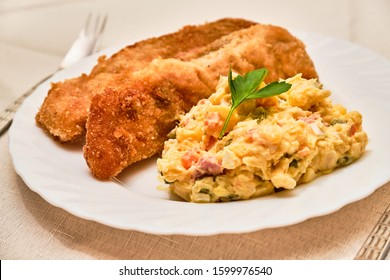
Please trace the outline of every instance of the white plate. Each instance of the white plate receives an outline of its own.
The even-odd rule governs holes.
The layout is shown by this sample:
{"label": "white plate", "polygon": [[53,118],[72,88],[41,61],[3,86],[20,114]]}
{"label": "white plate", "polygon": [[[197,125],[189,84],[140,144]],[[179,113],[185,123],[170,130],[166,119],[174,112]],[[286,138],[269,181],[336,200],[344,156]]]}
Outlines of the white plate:
{"label": "white plate", "polygon": [[[91,176],[84,160],[80,145],[67,146],[56,143],[35,125],[34,117],[49,88],[49,82],[42,84],[31,97],[26,100],[16,115],[9,133],[10,151],[15,169],[29,187],[49,202],[68,211],[77,216],[118,228],[136,230],[158,234],[179,234],[202,235],[225,233],[240,233],[273,227],[286,226],[313,217],[330,213],[347,204],[367,196],[390,179],[390,135],[389,131],[390,111],[390,62],[367,50],[348,42],[315,34],[295,32],[296,35],[304,41],[315,64],[324,87],[332,90],[334,102],[341,103],[349,110],[359,110],[363,115],[363,126],[369,136],[369,143],[366,154],[356,163],[315,180],[292,191],[281,192],[273,195],[247,201],[213,204],[197,204],[178,201],[171,198],[167,191],[158,189],[157,171],[155,159],[148,160],[127,168],[119,178],[127,185],[121,186],[112,182],[101,182]],[[58,74],[51,80],[56,81],[76,76],[83,72],[88,72],[95,63],[96,55]],[[107,51],[111,54],[116,48]]]}

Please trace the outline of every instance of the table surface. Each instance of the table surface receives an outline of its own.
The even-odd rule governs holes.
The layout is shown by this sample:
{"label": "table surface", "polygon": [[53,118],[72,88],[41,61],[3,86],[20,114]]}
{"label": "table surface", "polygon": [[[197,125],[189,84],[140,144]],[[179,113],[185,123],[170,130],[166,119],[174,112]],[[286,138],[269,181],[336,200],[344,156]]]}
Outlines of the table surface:
{"label": "table surface", "polygon": [[[200,24],[199,18],[203,18],[203,22],[225,17],[239,17],[282,26],[288,29],[314,32],[350,41],[373,51],[390,60],[390,0],[330,0],[313,2],[309,0],[285,1],[280,0],[270,1],[203,1],[164,1],[164,9],[150,0],[135,1],[115,0],[111,1],[21,0],[0,0],[0,110],[5,109],[7,105],[45,76],[55,71],[89,13],[107,13],[109,18],[102,42],[102,48],[172,32],[186,24]],[[0,259],[353,259],[390,202],[390,182],[386,183],[368,197],[347,205],[328,215],[312,218],[295,225],[240,234],[223,234],[207,236],[157,235],[135,231],[121,230],[80,218],[50,204],[28,188],[14,170],[8,149],[9,138],[7,133],[0,137]]]}

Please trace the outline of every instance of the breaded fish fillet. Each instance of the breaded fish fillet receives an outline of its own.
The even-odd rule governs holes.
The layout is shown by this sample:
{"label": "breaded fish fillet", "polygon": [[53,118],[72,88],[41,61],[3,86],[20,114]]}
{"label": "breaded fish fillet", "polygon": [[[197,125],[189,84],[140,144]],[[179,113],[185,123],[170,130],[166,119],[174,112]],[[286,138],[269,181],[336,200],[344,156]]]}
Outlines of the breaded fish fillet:
{"label": "breaded fish fillet", "polygon": [[85,125],[88,115],[91,97],[104,91],[107,86],[118,80],[124,71],[128,75],[147,66],[154,58],[175,58],[186,61],[204,54],[210,43],[232,32],[251,26],[255,23],[246,20],[227,18],[197,26],[187,26],[174,33],[142,41],[121,50],[110,58],[100,57],[98,62],[89,75],[84,74],[79,77],[52,84],[51,88],[36,116],[36,123],[51,134],[57,140],[61,142],[70,142],[80,139],[85,133]]}
{"label": "breaded fish fillet", "polygon": [[230,65],[235,72],[242,74],[255,69],[265,67],[269,70],[266,82],[293,76],[298,73],[302,73],[304,78],[318,78],[312,61],[306,52],[304,44],[284,29],[276,26],[258,24],[245,29],[234,32],[215,41],[210,45],[204,55],[187,61],[176,59],[155,59],[144,69],[136,72],[131,76],[124,74],[124,78],[108,87],[103,94],[95,95],[92,100],[87,126],[86,143],[84,147],[84,155],[91,171],[98,179],[107,179],[120,173],[124,168],[133,163],[152,156],[162,151],[164,143],[170,130],[174,128],[178,115],[186,112],[202,98],[207,98],[214,90],[221,75],[227,75]]}

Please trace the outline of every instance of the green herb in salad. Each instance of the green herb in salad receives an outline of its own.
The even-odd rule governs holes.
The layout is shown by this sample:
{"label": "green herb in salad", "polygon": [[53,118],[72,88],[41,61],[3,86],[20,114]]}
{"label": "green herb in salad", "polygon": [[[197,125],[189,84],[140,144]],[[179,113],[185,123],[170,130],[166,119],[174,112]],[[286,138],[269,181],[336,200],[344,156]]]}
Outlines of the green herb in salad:
{"label": "green herb in salad", "polygon": [[265,68],[254,70],[249,72],[244,76],[238,75],[234,80],[232,77],[232,71],[230,67],[228,78],[229,87],[231,92],[232,104],[229,112],[219,136],[219,140],[223,137],[228,124],[232,114],[237,107],[243,102],[248,99],[253,99],[271,97],[282,93],[287,91],[291,88],[291,84],[287,83],[283,81],[278,81],[270,83],[264,87],[258,90],[258,88],[268,73],[268,70]]}

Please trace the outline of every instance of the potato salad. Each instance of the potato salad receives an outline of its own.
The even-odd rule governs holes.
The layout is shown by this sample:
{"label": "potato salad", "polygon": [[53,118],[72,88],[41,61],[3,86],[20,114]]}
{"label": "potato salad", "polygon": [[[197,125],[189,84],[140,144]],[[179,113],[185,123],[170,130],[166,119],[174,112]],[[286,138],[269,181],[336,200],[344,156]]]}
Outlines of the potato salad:
{"label": "potato salad", "polygon": [[[227,77],[221,77],[215,93],[207,99],[203,99],[186,114],[180,117],[180,121],[165,143],[161,158],[157,162],[162,181],[169,185],[171,191],[187,201],[198,202],[223,202],[248,199],[271,194],[278,191],[294,189],[299,184],[309,182],[321,175],[326,174],[339,167],[347,165],[360,158],[364,152],[368,141],[367,135],[362,129],[362,115],[356,111],[348,111],[341,105],[333,104],[330,98],[331,92],[327,90],[315,79],[308,80],[298,75],[284,80],[291,85],[289,90],[277,96],[246,100],[232,113],[222,136],[220,134],[232,104],[232,98]],[[259,87],[265,87],[264,82]]]}

